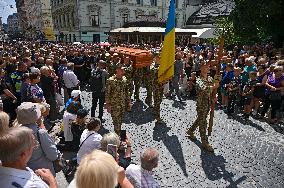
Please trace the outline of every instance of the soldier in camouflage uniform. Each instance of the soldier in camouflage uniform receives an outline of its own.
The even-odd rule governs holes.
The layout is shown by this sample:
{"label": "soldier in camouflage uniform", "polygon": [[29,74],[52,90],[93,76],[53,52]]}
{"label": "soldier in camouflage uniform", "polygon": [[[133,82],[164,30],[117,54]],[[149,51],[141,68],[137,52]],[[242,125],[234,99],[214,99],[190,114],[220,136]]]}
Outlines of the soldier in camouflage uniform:
{"label": "soldier in camouflage uniform", "polygon": [[147,96],[145,100],[145,103],[151,108],[153,108],[152,101],[153,103],[152,97],[153,99],[153,79],[154,77],[153,70],[151,70],[150,65],[149,67],[145,67],[143,68],[144,76],[143,75],[146,90],[147,92]]}
{"label": "soldier in camouflage uniform", "polygon": [[159,66],[158,61],[159,61],[157,56],[155,64],[151,66],[151,72],[153,76],[153,82],[152,87],[153,85],[153,91],[154,105],[153,109],[155,116],[156,121],[157,119],[157,123],[163,123],[163,122],[160,116],[160,105],[162,101],[163,95],[164,85],[163,83],[159,83],[158,78],[158,68]]}
{"label": "soldier in camouflage uniform", "polygon": [[208,140],[208,136],[206,135],[207,125],[207,119],[210,109],[211,101],[212,99],[211,94],[214,89],[218,88],[219,84],[218,83],[220,82],[216,81],[214,85],[212,77],[208,76],[209,69],[209,65],[206,61],[205,63],[201,64],[200,70],[201,68],[201,73],[199,77],[198,77],[196,81],[197,97],[197,102],[196,106],[197,114],[197,118],[194,123],[187,131],[187,133],[190,138],[191,139],[195,141],[196,139],[194,132],[195,131],[197,127],[199,127],[200,137],[201,137],[202,145],[203,146],[205,150],[212,152],[214,151],[212,147],[209,143]]}
{"label": "soldier in camouflage uniform", "polygon": [[110,76],[111,76],[115,75],[117,66],[120,64],[120,59],[117,53],[114,53],[112,58],[109,62],[108,64],[107,62],[107,68],[109,75]]}
{"label": "soldier in camouflage uniform", "polygon": [[139,98],[139,90],[142,85],[143,75],[143,68],[134,68],[133,71],[133,76],[135,88],[134,95],[134,99],[138,102],[142,101]]}
{"label": "soldier in camouflage uniform", "polygon": [[127,80],[127,93],[126,108],[129,113],[131,110],[131,97],[133,93],[134,88],[133,81],[133,70],[132,63],[129,57],[126,57],[124,60],[124,68],[125,74],[124,74]]}
{"label": "soldier in camouflage uniform", "polygon": [[116,69],[116,74],[108,79],[107,81],[106,96],[106,103],[107,111],[111,114],[113,122],[114,127],[114,131],[119,135],[120,135],[121,127],[124,114],[125,110],[125,102],[127,98],[127,80],[125,76],[123,76],[124,74],[124,70],[120,64]]}

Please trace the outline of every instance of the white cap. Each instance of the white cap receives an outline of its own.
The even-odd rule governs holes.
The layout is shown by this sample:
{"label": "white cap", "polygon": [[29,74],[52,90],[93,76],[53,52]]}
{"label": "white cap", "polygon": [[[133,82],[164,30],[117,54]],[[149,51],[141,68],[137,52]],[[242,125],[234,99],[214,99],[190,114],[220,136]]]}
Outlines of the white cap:
{"label": "white cap", "polygon": [[81,91],[79,90],[73,90],[71,93],[71,97],[76,98],[74,97],[78,97],[81,93]]}

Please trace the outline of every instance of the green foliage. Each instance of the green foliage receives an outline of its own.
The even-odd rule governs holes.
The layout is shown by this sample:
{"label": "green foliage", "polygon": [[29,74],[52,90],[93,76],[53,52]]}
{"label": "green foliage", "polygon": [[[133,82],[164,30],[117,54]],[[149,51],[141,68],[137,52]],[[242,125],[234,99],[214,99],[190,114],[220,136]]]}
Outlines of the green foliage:
{"label": "green foliage", "polygon": [[284,8],[283,0],[234,0],[236,6],[234,10],[230,16],[230,20],[232,20],[234,27],[234,31],[235,35],[239,37],[240,41],[250,44],[250,43],[261,42],[272,41],[279,45],[284,41],[284,23],[283,12]]}
{"label": "green foliage", "polygon": [[214,25],[215,25],[215,29],[214,34],[218,37],[216,38],[211,39],[211,40],[212,43],[217,44],[219,43],[219,39],[222,35],[224,37],[225,41],[225,45],[236,45],[240,43],[238,36],[235,35],[234,31],[234,27],[233,23],[230,19],[229,17],[222,17],[218,19],[217,19]]}
{"label": "green foliage", "polygon": [[[276,45],[282,47],[284,40],[284,4],[283,0],[235,0],[235,9],[231,13],[230,17],[220,18],[215,23],[216,28],[215,32],[217,36],[221,36],[221,35],[224,30],[225,41],[226,45],[249,44],[253,44],[258,42],[262,42],[273,41]],[[212,43],[218,43],[218,39],[212,39]]]}

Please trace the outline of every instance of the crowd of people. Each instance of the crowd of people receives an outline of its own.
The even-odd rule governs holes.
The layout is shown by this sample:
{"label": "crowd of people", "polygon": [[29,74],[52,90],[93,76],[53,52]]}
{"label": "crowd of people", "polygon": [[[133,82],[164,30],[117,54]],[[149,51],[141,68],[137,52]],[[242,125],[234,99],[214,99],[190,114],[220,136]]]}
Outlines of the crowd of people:
{"label": "crowd of people", "polygon": [[[160,113],[160,105],[164,97],[173,100],[177,99],[182,103],[186,100],[193,100],[200,93],[197,87],[200,75],[209,73],[210,77],[215,78],[217,67],[220,63],[222,76],[215,88],[219,87],[218,106],[231,116],[242,112],[244,120],[251,117],[258,118],[263,118],[267,115],[269,122],[274,124],[283,121],[284,99],[284,75],[283,70],[284,62],[280,52],[271,44],[236,47],[224,50],[221,59],[217,61],[218,47],[210,44],[197,44],[177,47],[174,68],[174,77],[166,83],[158,83],[158,71],[161,45],[157,43],[140,45],[128,44],[115,44],[111,46],[102,46],[92,43],[82,44],[45,43],[25,41],[11,41],[2,43],[0,47],[0,77],[1,81],[0,94],[1,98],[0,127],[0,182],[7,187],[58,187],[55,178],[59,161],[69,168],[63,168],[65,176],[76,171],[75,176],[68,187],[84,188],[93,187],[108,188],[118,186],[123,188],[134,187],[160,187],[152,175],[152,170],[158,166],[159,152],[153,148],[147,148],[141,155],[141,165],[131,164],[131,154],[132,142],[121,126],[126,111],[131,112],[133,102],[140,102],[139,89],[144,86],[148,92],[145,102],[153,111],[157,123],[163,123]],[[148,50],[153,54],[153,65],[142,68],[136,68],[133,59],[129,56],[111,52],[112,46],[120,46]],[[111,114],[114,131],[104,135],[99,134],[100,128],[105,121],[104,117],[104,107]],[[87,90],[92,92],[92,104],[90,116],[88,110],[82,105],[81,90]],[[58,144],[49,133],[58,120],[62,125],[62,133],[58,135],[61,139]],[[62,154],[66,151],[72,151],[77,154],[75,158],[69,161],[62,160]],[[96,113],[97,105],[99,113],[97,117]],[[205,63],[208,71],[204,71]],[[268,111],[271,107],[270,116]]]}

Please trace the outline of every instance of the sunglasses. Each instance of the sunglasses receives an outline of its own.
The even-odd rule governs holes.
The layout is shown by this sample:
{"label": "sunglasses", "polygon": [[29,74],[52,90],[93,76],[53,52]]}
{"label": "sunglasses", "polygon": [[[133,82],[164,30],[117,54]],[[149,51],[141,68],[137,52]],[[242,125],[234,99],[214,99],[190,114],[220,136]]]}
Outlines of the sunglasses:
{"label": "sunglasses", "polygon": [[282,72],[282,70],[280,69],[278,70],[274,70],[274,72]]}

